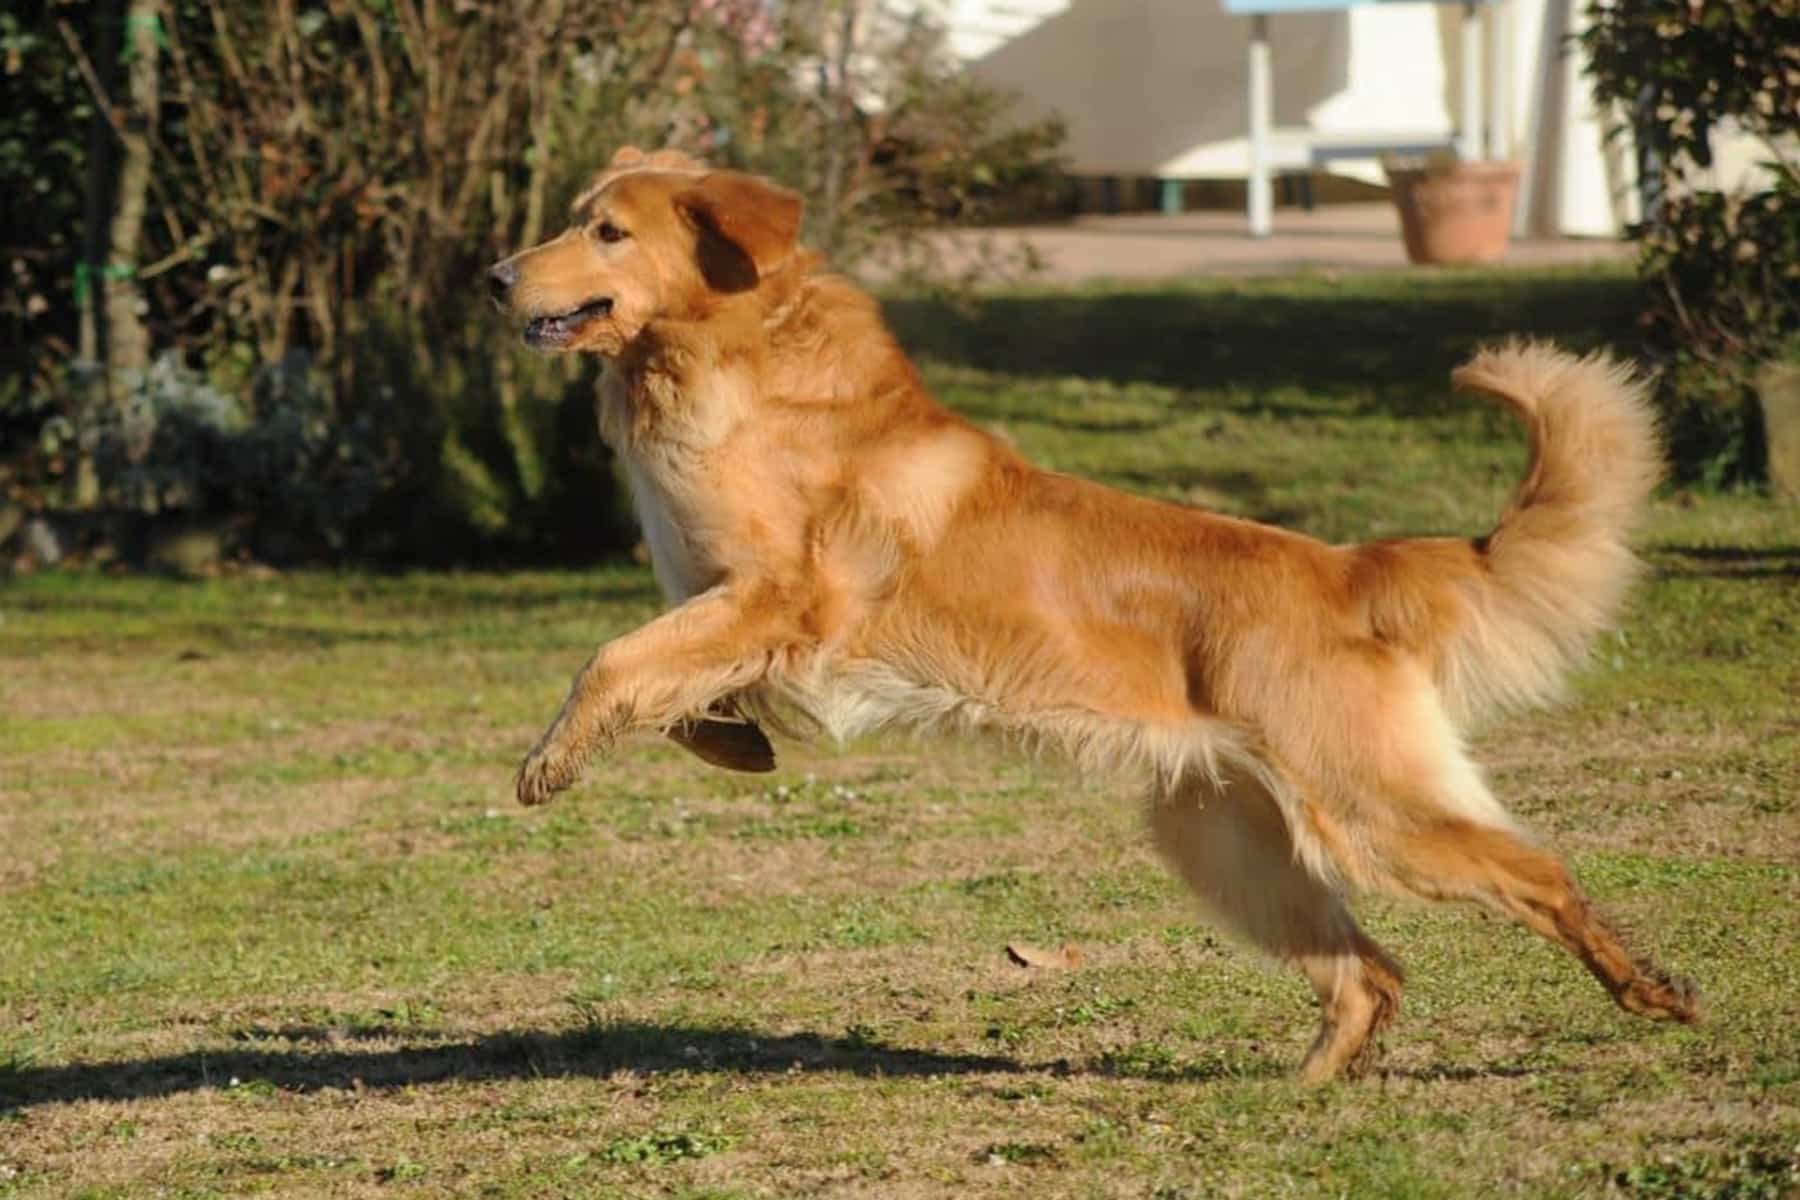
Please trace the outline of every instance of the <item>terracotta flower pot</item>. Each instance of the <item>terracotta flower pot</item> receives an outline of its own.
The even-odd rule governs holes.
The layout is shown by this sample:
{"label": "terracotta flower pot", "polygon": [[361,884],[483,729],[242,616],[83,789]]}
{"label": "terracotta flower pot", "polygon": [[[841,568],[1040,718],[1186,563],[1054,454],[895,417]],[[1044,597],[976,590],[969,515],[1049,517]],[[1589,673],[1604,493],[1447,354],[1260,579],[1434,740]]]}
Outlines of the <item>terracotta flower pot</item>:
{"label": "terracotta flower pot", "polygon": [[1458,161],[1414,167],[1388,166],[1387,173],[1394,202],[1400,214],[1403,236],[1409,260],[1425,264],[1467,264],[1496,262],[1503,256],[1510,233],[1520,171],[1517,163],[1498,161]]}

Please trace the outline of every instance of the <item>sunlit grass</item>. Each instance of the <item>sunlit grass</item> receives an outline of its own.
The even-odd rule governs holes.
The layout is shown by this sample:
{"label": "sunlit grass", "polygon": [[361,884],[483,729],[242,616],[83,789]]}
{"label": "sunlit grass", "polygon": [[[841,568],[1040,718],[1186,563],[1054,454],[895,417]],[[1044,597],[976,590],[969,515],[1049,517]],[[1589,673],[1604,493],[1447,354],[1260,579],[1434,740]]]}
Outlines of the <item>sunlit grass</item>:
{"label": "sunlit grass", "polygon": [[[1144,846],[1132,792],[982,747],[881,741],[838,750],[786,747],[772,777],[725,776],[653,741],[625,746],[548,810],[514,809],[510,774],[588,650],[656,609],[641,569],[404,575],[314,573],[196,583],[84,574],[13,579],[0,594],[0,1196],[322,1194],[769,1196],[1776,1196],[1791,1188],[1800,1135],[1800,719],[1800,513],[1749,495],[1667,495],[1652,506],[1643,541],[1654,569],[1620,634],[1604,641],[1567,706],[1486,730],[1477,746],[1501,793],[1556,844],[1639,943],[1707,989],[1711,1021],[1675,1030],[1626,1019],[1559,950],[1468,910],[1368,900],[1362,915],[1412,972],[1406,1004],[1376,1078],[1305,1093],[1288,1076],[1316,1021],[1305,986],[1207,930]],[[973,318],[921,305],[897,313],[940,394],[1040,459],[1139,491],[1287,522],[1328,538],[1484,529],[1524,457],[1517,433],[1478,402],[1444,395],[1444,372],[1477,338],[1523,328],[1595,345],[1624,330],[1624,277],[1601,275],[1385,277],[1010,295]],[[1010,941],[1080,948],[1079,970],[1028,974],[1005,960]]]}

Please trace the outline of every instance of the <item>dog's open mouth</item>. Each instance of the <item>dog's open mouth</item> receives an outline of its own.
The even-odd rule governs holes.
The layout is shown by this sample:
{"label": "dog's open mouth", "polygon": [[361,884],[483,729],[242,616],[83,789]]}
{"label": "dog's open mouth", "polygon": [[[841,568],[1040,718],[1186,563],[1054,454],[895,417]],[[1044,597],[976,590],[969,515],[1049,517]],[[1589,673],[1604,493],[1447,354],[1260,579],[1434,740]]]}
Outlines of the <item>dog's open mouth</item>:
{"label": "dog's open mouth", "polygon": [[538,317],[528,322],[523,333],[524,342],[535,347],[555,347],[565,344],[589,321],[606,317],[613,309],[613,299],[601,297],[561,315]]}

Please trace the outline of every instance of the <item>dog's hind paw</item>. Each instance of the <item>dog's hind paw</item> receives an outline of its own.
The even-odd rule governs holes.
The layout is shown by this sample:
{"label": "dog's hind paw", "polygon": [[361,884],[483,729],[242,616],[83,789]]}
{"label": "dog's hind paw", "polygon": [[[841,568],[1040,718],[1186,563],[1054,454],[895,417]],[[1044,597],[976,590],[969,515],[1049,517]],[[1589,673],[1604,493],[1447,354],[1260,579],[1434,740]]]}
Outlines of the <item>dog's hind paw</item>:
{"label": "dog's hind paw", "polygon": [[1652,969],[1640,974],[1624,986],[1616,996],[1617,1003],[1626,1010],[1653,1020],[1667,1020],[1690,1024],[1700,1022],[1704,1012],[1702,999],[1698,986],[1685,976],[1668,974]]}

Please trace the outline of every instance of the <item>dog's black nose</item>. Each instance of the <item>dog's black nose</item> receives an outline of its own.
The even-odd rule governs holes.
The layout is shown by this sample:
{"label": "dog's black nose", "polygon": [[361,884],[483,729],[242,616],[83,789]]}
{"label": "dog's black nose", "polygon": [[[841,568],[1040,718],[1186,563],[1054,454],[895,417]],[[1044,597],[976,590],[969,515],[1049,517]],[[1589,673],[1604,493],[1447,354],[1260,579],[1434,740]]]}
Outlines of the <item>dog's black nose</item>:
{"label": "dog's black nose", "polygon": [[511,289],[517,282],[518,274],[516,266],[509,260],[498,263],[491,267],[487,273],[490,295],[498,305],[506,302]]}

